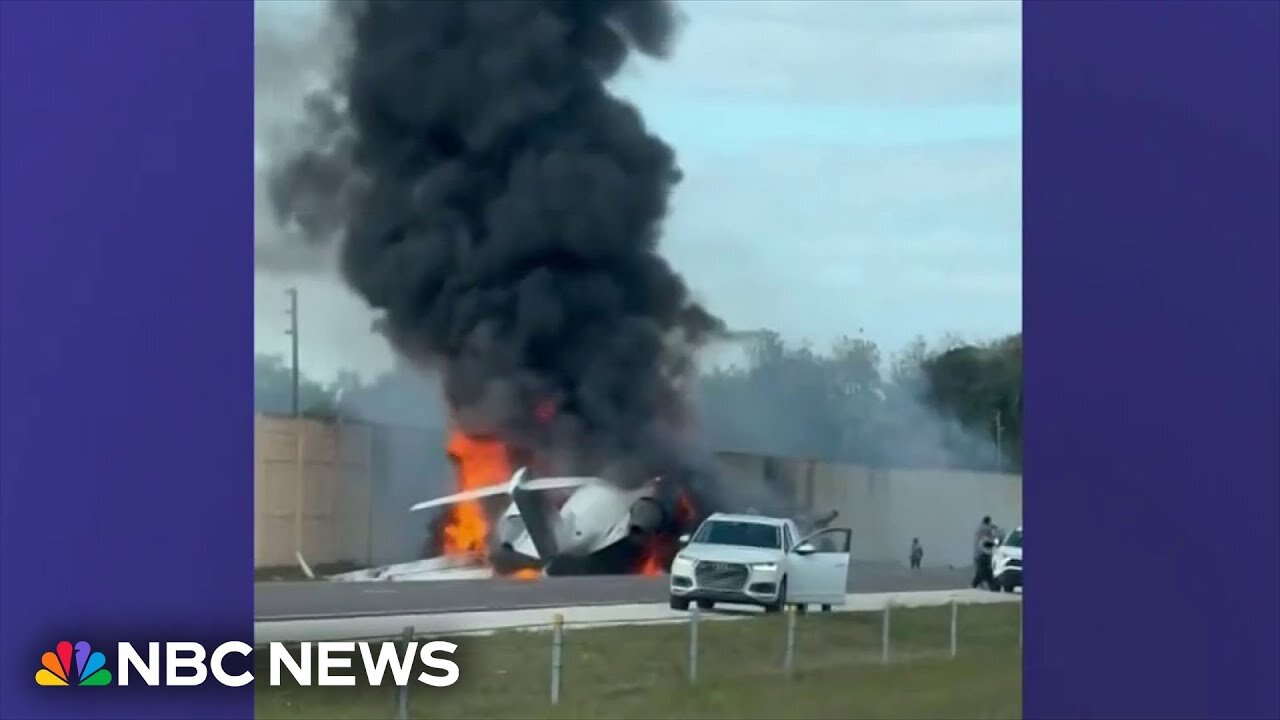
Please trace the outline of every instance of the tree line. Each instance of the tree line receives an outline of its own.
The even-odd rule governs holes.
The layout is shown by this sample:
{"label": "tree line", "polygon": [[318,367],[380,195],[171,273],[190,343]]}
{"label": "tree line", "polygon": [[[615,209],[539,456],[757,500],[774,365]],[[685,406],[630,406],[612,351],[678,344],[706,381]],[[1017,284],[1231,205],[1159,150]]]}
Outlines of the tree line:
{"label": "tree line", "polygon": [[[703,370],[694,380],[692,392],[701,435],[713,450],[754,452],[890,467],[943,467],[1021,472],[1022,456],[1022,333],[977,344],[948,339],[932,345],[920,339],[886,362],[875,342],[846,336],[823,353],[806,344],[788,344],[775,332],[762,332],[746,343],[745,363]],[[441,395],[432,381],[407,369],[396,369],[368,381],[347,372],[328,384],[303,376],[299,378],[299,409],[302,416],[405,425],[444,437],[446,423]],[[292,375],[289,366],[279,357],[260,355],[255,358],[255,407],[262,412],[286,415],[292,408]]]}

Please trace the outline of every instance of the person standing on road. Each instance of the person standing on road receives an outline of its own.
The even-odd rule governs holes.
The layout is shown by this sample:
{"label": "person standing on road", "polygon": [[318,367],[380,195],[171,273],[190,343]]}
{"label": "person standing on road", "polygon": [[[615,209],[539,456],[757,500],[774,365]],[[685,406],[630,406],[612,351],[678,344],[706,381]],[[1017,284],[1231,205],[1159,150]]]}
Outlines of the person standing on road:
{"label": "person standing on road", "polygon": [[910,554],[910,567],[914,570],[920,569],[923,555],[923,549],[918,538],[913,538]]}
{"label": "person standing on road", "polygon": [[984,516],[974,536],[974,563],[975,571],[972,583],[973,589],[984,585],[990,589],[994,589],[995,585],[992,564],[992,556],[998,536],[998,530],[992,522],[990,516]]}

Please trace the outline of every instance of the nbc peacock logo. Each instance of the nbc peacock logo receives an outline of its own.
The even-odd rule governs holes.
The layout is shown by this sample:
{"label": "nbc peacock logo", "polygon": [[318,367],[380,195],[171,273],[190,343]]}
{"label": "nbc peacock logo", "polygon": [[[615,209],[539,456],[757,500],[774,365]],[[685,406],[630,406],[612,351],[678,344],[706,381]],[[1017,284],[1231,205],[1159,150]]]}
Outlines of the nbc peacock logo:
{"label": "nbc peacock logo", "polygon": [[[69,641],[61,641],[56,646],[54,651],[45,652],[42,657],[42,667],[35,675],[37,684],[43,686],[106,686],[112,683],[112,673],[105,667],[106,660],[102,652],[93,652],[90,645],[87,641],[76,642],[74,646]],[[73,654],[75,662],[75,673],[71,673]]]}

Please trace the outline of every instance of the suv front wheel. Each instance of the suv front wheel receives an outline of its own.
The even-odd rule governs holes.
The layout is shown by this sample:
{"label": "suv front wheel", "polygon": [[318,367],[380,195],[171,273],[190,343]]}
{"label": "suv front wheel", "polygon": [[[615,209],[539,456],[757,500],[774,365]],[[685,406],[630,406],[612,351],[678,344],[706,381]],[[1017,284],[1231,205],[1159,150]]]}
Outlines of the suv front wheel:
{"label": "suv front wheel", "polygon": [[780,612],[786,603],[787,579],[784,577],[780,583],[777,598],[775,602],[765,605],[765,609],[766,613],[775,613]]}

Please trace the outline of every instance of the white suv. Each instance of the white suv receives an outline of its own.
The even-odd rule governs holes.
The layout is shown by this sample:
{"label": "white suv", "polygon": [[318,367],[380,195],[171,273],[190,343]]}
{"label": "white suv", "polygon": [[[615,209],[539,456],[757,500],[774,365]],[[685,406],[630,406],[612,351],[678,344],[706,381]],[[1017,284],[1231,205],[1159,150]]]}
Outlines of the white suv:
{"label": "white suv", "polygon": [[849,568],[851,532],[848,528],[827,528],[801,538],[793,520],[753,515],[715,513],[708,517],[691,536],[683,536],[680,541],[684,546],[674,559],[670,570],[670,604],[673,609],[686,610],[692,600],[702,609],[710,609],[718,602],[759,605],[775,613],[786,604],[798,605],[802,609],[809,604],[819,604],[826,610],[845,603]]}
{"label": "white suv", "polygon": [[993,565],[992,570],[997,586],[1005,592],[1011,593],[1022,586],[1022,571],[1023,551],[1022,544],[1023,530],[1019,525],[1005,536],[994,551],[992,561]]}

